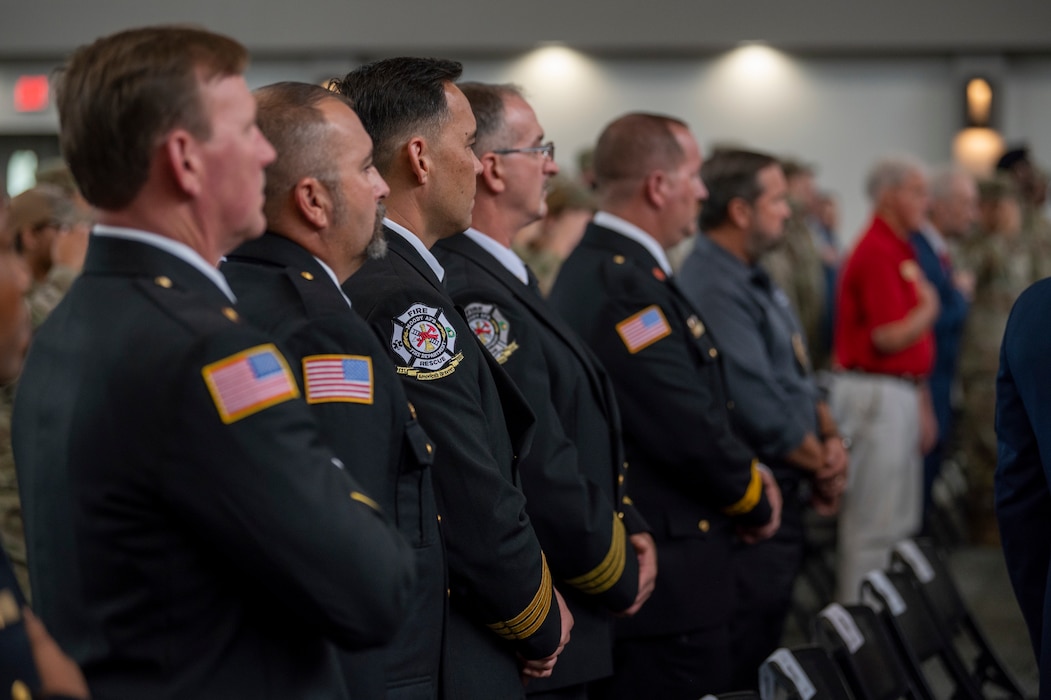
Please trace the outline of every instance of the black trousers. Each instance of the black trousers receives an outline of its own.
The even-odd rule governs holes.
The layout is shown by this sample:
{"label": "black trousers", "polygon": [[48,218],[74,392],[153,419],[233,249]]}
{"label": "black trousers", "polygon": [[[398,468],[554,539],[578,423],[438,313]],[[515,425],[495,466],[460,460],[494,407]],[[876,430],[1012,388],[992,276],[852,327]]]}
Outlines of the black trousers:
{"label": "black trousers", "polygon": [[663,636],[618,639],[614,647],[614,676],[592,694],[593,700],[637,700],[651,698],[666,700],[694,700],[708,693],[720,693],[730,689],[730,651],[729,626],[724,625],[690,632]]}
{"label": "black trousers", "polygon": [[804,548],[803,509],[798,482],[787,481],[781,484],[784,503],[780,529],[772,538],[754,545],[740,545],[734,556],[734,575],[737,588],[737,607],[730,624],[731,644],[733,663],[732,690],[758,689],[758,667],[779,646],[790,605],[795,580],[801,568]]}

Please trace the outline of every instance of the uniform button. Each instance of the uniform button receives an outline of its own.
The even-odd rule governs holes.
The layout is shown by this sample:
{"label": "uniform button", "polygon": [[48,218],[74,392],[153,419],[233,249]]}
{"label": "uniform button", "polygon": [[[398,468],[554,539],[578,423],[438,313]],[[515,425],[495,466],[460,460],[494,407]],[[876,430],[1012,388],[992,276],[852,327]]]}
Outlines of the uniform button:
{"label": "uniform button", "polygon": [[307,280],[310,281],[314,279],[314,275],[308,271],[304,271],[300,273],[302,277]]}
{"label": "uniform button", "polygon": [[225,307],[222,311],[224,315],[232,322],[236,322],[239,320],[239,316],[235,310],[231,307]]}
{"label": "uniform button", "polygon": [[623,464],[624,469],[628,469],[629,468],[629,464],[626,460]]}
{"label": "uniform button", "polygon": [[417,419],[416,409],[411,401],[409,401],[408,403],[407,401],[409,411],[411,416],[413,420]]}
{"label": "uniform button", "polygon": [[703,519],[698,522],[698,527],[701,532],[708,532],[710,529],[710,524],[708,520]]}
{"label": "uniform button", "polygon": [[618,476],[618,484],[623,484],[625,480],[625,478],[623,474],[622,474]]}
{"label": "uniform button", "polygon": [[432,454],[433,450],[433,449],[432,445],[428,443],[427,445],[426,443],[426,450],[428,454]]}
{"label": "uniform button", "polygon": [[735,403],[731,400],[727,402],[727,408],[732,411],[735,407]]}
{"label": "uniform button", "polygon": [[157,276],[154,281],[156,285],[166,289],[171,288],[173,284],[171,279],[165,276]]}
{"label": "uniform button", "polygon": [[711,358],[715,358],[718,356],[718,352],[716,348],[713,348],[709,349],[708,353]]}
{"label": "uniform button", "polygon": [[11,696],[12,700],[32,700],[31,694],[25,683],[20,680],[15,680],[11,687]]}
{"label": "uniform button", "polygon": [[624,517],[624,513],[622,512],[617,512],[617,516],[619,519],[623,519]]}
{"label": "uniform button", "polygon": [[614,263],[620,265],[625,263],[626,262],[626,258],[624,256],[620,255],[615,255],[613,258]]}

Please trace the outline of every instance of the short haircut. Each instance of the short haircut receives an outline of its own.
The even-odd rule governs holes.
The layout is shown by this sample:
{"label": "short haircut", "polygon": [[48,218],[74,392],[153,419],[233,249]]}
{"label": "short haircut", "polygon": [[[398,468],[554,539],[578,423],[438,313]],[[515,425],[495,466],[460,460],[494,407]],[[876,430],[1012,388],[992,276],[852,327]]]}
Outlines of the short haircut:
{"label": "short haircut", "polygon": [[264,210],[268,221],[272,222],[276,220],[295,185],[304,177],[315,177],[330,190],[338,189],[339,180],[337,161],[341,154],[330,148],[327,121],[319,106],[328,99],[351,106],[351,102],[342,95],[314,84],[297,82],[282,82],[263,87],[254,92],[257,102],[257,120],[260,130],[277,151],[277,158],[267,167]]}
{"label": "short haircut", "polygon": [[959,180],[974,182],[974,178],[968,171],[957,165],[948,165],[937,168],[930,173],[929,194],[931,201],[940,201],[948,199],[953,195],[954,186]]}
{"label": "short haircut", "polygon": [[673,125],[687,128],[684,122],[668,116],[645,113],[630,113],[620,117],[605,127],[596,144],[593,163],[596,185],[600,190],[619,181],[645,177],[650,172],[656,169],[670,169],[679,165],[686,157],[672,130]]}
{"label": "short haircut", "polygon": [[700,220],[701,229],[707,231],[723,225],[729,219],[729,206],[732,200],[739,198],[750,204],[754,203],[763,192],[758,180],[758,173],[771,166],[780,166],[779,160],[768,154],[738,149],[724,149],[715,152],[704,164],[701,169],[701,176],[708,190],[708,198],[702,205]]}
{"label": "short haircut", "polygon": [[61,149],[84,197],[90,204],[105,210],[118,210],[128,205],[145,185],[154,149],[171,129],[184,128],[202,141],[211,137],[210,119],[203,102],[200,86],[212,80],[242,74],[249,58],[246,49],[233,39],[197,28],[168,26],[126,30],[100,39],[76,50],[59,74],[57,89]]}
{"label": "short haircut", "polygon": [[906,154],[883,157],[871,169],[866,180],[866,193],[874,205],[885,191],[899,187],[911,174],[916,173],[926,177],[926,167],[923,162],[914,156]]}
{"label": "short haircut", "polygon": [[475,82],[467,82],[457,84],[469,102],[477,124],[476,142],[474,148],[475,153],[480,156],[484,153],[500,147],[499,141],[506,138],[505,100],[511,97],[523,98],[521,87],[511,84],[487,84]]}
{"label": "short haircut", "polygon": [[780,164],[787,180],[799,176],[814,176],[814,167],[811,165],[798,160],[785,158],[787,159],[781,159]]}
{"label": "short haircut", "polygon": [[445,85],[459,79],[463,66],[457,61],[430,58],[400,57],[375,61],[353,70],[342,79],[333,81],[332,87],[351,100],[360,119],[373,141],[375,163],[381,174],[388,174],[399,148],[416,132],[430,136],[435,135],[448,117],[449,112],[445,92]]}

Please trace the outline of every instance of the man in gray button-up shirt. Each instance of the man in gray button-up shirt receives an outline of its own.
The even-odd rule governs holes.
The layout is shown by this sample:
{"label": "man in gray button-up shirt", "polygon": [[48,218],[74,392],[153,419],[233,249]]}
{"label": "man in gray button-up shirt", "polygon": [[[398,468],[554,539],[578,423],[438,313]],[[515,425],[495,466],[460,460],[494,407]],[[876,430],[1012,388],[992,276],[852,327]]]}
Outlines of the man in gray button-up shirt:
{"label": "man in gray button-up shirt", "polygon": [[706,322],[714,338],[725,349],[724,366],[734,425],[763,462],[772,468],[784,495],[781,530],[770,541],[740,548],[734,563],[740,598],[733,628],[736,687],[755,687],[758,665],[779,643],[795,577],[801,564],[803,546],[801,484],[810,481],[813,505],[823,512],[834,513],[846,481],[847,455],[834,423],[814,381],[800,325],[784,293],[757,264],[759,257],[783,235],[784,224],[789,215],[785,178],[779,163],[772,156],[736,150],[717,151],[701,170],[710,195],[701,212],[701,234],[677,281]]}

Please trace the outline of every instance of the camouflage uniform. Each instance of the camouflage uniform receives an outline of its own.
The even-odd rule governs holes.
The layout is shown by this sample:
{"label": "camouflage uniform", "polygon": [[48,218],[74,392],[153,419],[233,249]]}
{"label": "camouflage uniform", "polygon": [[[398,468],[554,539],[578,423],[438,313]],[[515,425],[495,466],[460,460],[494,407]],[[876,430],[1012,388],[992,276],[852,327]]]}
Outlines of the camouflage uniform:
{"label": "camouflage uniform", "polygon": [[1040,275],[1040,265],[1032,253],[1032,246],[1023,234],[1013,237],[979,233],[968,241],[963,251],[963,266],[975,275],[975,293],[963,334],[959,370],[963,399],[959,432],[961,455],[970,484],[968,503],[972,537],[977,544],[993,544],[999,542],[993,510],[993,479],[997,458],[997,439],[995,431],[996,378],[999,362],[999,352],[1008,317],[1015,300]]}
{"label": "camouflage uniform", "polygon": [[815,237],[801,212],[793,205],[793,214],[786,224],[783,238],[776,248],[764,255],[761,264],[787,296],[803,327],[812,364],[815,369],[828,368],[830,356],[826,324],[826,307],[825,274],[820,252],[815,242]]}
{"label": "camouflage uniform", "polygon": [[11,414],[13,403],[14,385],[0,387],[0,538],[13,566],[17,579],[28,598],[30,592],[26,557],[26,551],[20,503],[14,461],[11,446]]}
{"label": "camouflage uniform", "polygon": [[1032,205],[1026,205],[1023,209],[1022,236],[1030,252],[1033,262],[1035,279],[1040,279],[1051,276],[1051,223],[1040,209]]}
{"label": "camouflage uniform", "polygon": [[44,280],[39,282],[34,281],[27,295],[32,323],[33,330],[38,328],[66,294],[80,272],[60,265],[53,265]]}

